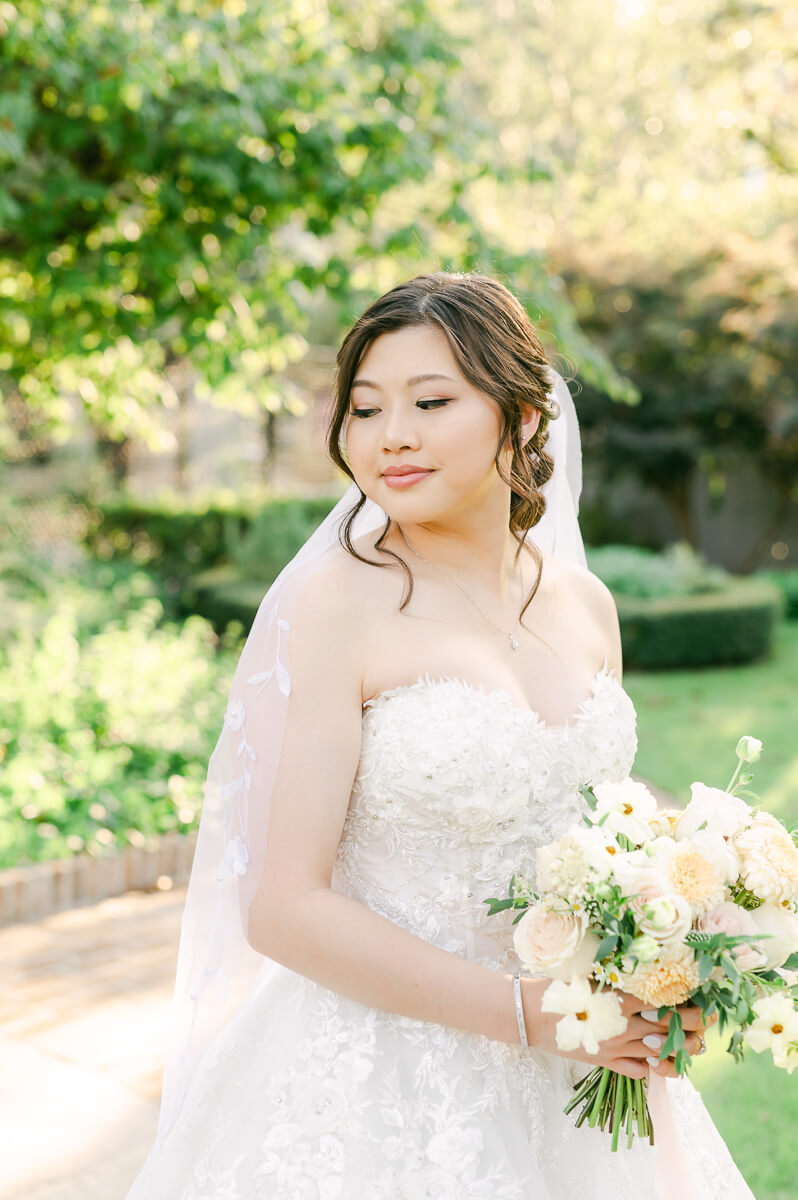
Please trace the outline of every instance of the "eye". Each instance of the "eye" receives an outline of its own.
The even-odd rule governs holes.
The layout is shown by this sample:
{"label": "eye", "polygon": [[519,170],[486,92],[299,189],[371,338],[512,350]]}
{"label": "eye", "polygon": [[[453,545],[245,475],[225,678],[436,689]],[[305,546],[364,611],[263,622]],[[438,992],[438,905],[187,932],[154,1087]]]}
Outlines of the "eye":
{"label": "eye", "polygon": [[[354,409],[349,411],[349,415],[361,418],[370,416],[376,410],[372,409]],[[451,401],[447,398],[438,398],[440,399],[426,400],[417,402],[418,405],[445,405]]]}

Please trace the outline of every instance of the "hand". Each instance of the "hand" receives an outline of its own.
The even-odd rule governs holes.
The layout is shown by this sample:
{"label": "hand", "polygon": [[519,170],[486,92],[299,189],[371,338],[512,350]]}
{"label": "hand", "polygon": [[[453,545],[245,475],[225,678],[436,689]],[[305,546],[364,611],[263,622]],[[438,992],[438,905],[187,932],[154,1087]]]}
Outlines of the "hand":
{"label": "hand", "polygon": [[[656,1019],[656,1009],[650,1010],[636,996],[613,988],[611,992],[619,998],[622,1011],[628,1020],[625,1033],[601,1042],[599,1055],[589,1055],[582,1047],[565,1052],[559,1049],[556,1042],[556,1024],[560,1018],[558,1014],[540,1011],[540,1001],[551,980],[522,978],[521,983],[530,1045],[567,1058],[605,1067],[632,1078],[646,1078],[653,1070],[657,1075],[674,1077],[677,1073],[671,1055],[652,1069],[646,1058],[657,1058],[668,1032],[670,1013],[660,1021]],[[706,1026],[701,1008],[688,1002],[677,1007],[686,1035],[684,1049],[692,1055],[700,1049],[699,1035],[703,1036],[718,1018],[715,1013]],[[662,1037],[662,1041],[657,1048],[644,1044],[643,1037]],[[640,1016],[643,1011],[649,1012],[653,1020]]]}

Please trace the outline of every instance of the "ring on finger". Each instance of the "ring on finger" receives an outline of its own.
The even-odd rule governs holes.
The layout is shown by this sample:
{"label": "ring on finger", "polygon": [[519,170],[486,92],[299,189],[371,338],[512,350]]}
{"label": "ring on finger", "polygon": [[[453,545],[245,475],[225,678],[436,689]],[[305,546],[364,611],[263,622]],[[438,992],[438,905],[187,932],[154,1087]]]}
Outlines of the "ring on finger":
{"label": "ring on finger", "polygon": [[705,1040],[701,1034],[696,1034],[699,1044],[699,1048],[695,1051],[695,1055],[700,1055],[706,1052],[706,1044]]}

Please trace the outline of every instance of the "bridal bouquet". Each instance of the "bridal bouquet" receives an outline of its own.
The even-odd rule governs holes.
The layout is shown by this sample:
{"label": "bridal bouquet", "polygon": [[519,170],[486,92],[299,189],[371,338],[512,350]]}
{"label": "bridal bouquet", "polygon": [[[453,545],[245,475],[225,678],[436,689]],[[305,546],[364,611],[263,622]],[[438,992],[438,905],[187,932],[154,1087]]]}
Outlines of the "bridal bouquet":
{"label": "bridal bouquet", "polygon": [[[645,785],[630,778],[581,789],[589,807],[583,822],[537,852],[536,891],[521,873],[513,874],[507,899],[487,898],[491,915],[507,908],[523,910],[515,920],[514,948],[528,973],[553,979],[543,996],[542,1010],[562,1015],[555,1028],[558,1048],[597,1054],[600,1042],[623,1033],[628,1023],[613,988],[634,994],[663,1020],[670,1013],[668,1033],[658,1059],[673,1055],[677,1073],[685,1074],[691,1062],[677,1005],[691,1001],[708,1017],[717,1012],[719,1032],[733,1030],[727,1050],[740,1062],[746,1044],[755,1052],[771,1050],[775,1064],[791,1073],[798,1062],[798,830],[789,831],[776,817],[741,798],[753,776],[742,769],[760,757],[762,742],[743,736],[737,744],[738,765],[725,791],[695,781],[685,809],[662,811]],[[565,1112],[582,1105],[577,1122],[611,1129],[613,1151],[625,1126],[629,1146],[636,1132],[654,1142],[645,1079],[634,1079],[598,1066],[579,1082]]]}

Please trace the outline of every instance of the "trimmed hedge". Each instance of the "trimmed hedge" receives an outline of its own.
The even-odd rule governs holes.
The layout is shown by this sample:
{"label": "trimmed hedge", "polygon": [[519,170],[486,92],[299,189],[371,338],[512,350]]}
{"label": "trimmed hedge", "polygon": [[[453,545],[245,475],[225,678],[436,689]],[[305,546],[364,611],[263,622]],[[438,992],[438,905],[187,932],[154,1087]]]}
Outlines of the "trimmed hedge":
{"label": "trimmed hedge", "polygon": [[200,502],[171,496],[145,501],[127,496],[111,498],[98,503],[86,497],[76,496],[91,512],[84,543],[89,551],[101,560],[127,559],[184,583],[191,575],[231,562],[245,562],[250,568],[257,557],[257,574],[270,582],[334,505],[339,497],[280,497],[258,502],[230,495]]}
{"label": "trimmed hedge", "polygon": [[[257,582],[235,565],[227,564],[191,577],[180,595],[180,604],[187,611],[200,614],[212,623],[215,631],[219,634],[224,632],[229,622],[241,623],[243,633],[247,634],[261,601],[272,581],[264,578],[262,582]],[[280,573],[278,569],[273,577]]]}
{"label": "trimmed hedge", "polygon": [[642,598],[616,596],[620,624],[625,666],[633,669],[650,670],[685,669],[719,664],[748,662],[764,657],[769,653],[774,629],[784,610],[784,598],[778,588],[764,580],[735,579],[722,591],[695,595]]}

